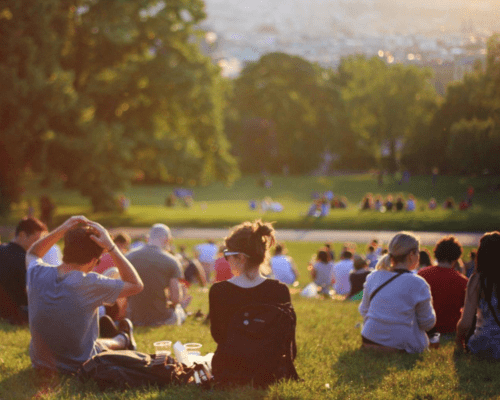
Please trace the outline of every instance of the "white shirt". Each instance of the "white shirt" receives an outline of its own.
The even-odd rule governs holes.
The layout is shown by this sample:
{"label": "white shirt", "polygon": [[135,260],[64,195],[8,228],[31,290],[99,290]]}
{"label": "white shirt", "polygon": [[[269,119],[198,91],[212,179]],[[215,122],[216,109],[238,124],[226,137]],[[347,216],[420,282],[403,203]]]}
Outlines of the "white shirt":
{"label": "white shirt", "polygon": [[199,245],[195,248],[199,255],[198,260],[203,263],[207,263],[209,264],[214,262],[218,251],[218,247],[214,244],[208,243],[204,243]]}
{"label": "white shirt", "polygon": [[370,302],[369,296],[381,285],[396,274],[392,271],[378,270],[368,275],[364,286],[363,299],[359,307],[359,312],[364,318],[362,336],[381,345],[404,350],[409,353],[416,353],[424,351],[429,344],[426,332],[434,326],[436,318],[432,303],[430,288],[428,284],[422,277],[409,273],[404,273],[382,288]]}
{"label": "white shirt", "polygon": [[345,295],[349,293],[351,288],[350,285],[349,275],[351,270],[353,270],[353,259],[344,259],[335,264],[333,268],[333,278],[335,279],[334,288],[335,292],[340,295]]}
{"label": "white shirt", "polygon": [[276,279],[283,283],[291,285],[295,280],[295,274],[292,268],[292,259],[288,256],[282,255],[278,255],[273,257],[270,261],[271,266],[275,279]]}

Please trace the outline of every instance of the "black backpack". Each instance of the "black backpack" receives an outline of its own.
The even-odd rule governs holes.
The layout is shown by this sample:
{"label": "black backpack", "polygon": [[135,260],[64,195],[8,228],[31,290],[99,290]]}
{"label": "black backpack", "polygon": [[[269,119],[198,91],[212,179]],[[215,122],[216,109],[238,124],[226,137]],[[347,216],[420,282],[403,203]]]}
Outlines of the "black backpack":
{"label": "black backpack", "polygon": [[219,344],[212,361],[212,368],[216,384],[220,386],[251,385],[264,388],[281,379],[289,379],[298,380],[299,378],[293,363],[296,355],[295,333],[296,321],[296,315],[290,302],[285,304],[273,305],[262,304],[245,306],[235,313],[228,327],[228,333],[225,342]]}
{"label": "black backpack", "polygon": [[113,350],[100,353],[83,363],[77,374],[80,379],[84,381],[90,379],[94,380],[102,391],[108,388],[123,389],[152,385],[163,386],[171,384],[195,384],[210,387],[211,375],[207,368],[203,365],[196,364],[192,367],[187,367],[171,357],[161,360],[156,360],[154,355],[128,350]]}

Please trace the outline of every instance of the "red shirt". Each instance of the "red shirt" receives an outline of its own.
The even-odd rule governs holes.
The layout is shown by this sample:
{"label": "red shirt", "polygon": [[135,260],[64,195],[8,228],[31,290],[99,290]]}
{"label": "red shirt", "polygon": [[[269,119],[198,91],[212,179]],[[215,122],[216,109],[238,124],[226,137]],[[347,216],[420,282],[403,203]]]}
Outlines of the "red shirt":
{"label": "red shirt", "polygon": [[436,313],[436,322],[435,329],[441,333],[450,333],[455,331],[457,323],[461,316],[460,310],[464,305],[466,288],[468,279],[454,269],[450,268],[434,266],[430,266],[420,270],[418,274],[427,281],[430,286],[434,309]]}
{"label": "red shirt", "polygon": [[218,282],[227,280],[233,277],[233,276],[230,265],[223,257],[221,257],[215,261],[214,267],[215,273],[215,281]]}

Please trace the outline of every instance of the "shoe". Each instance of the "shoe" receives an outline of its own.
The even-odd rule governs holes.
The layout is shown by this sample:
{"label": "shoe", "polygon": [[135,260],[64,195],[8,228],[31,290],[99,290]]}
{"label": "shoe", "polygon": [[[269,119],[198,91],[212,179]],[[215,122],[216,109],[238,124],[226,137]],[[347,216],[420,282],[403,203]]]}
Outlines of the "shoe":
{"label": "shoe", "polygon": [[112,318],[107,315],[103,315],[99,320],[99,333],[101,338],[112,338],[118,335],[121,332],[117,328]]}
{"label": "shoe", "polygon": [[121,320],[120,320],[118,324],[119,333],[125,333],[128,340],[127,350],[137,350],[137,347],[136,342],[133,335],[133,325],[129,318],[125,318]]}

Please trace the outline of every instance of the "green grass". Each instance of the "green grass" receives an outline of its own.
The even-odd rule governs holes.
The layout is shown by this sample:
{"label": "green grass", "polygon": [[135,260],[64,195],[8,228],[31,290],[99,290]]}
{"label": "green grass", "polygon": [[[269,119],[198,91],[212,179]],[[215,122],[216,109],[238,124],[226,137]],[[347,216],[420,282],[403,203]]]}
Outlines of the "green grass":
{"label": "green grass", "polygon": [[[23,202],[13,207],[13,213],[9,220],[0,220],[4,224],[14,224],[26,211],[28,198],[36,203],[40,194],[49,193],[57,203],[56,223],[70,215],[83,214],[98,220],[107,226],[148,226],[162,220],[173,226],[206,227],[226,227],[260,217],[269,221],[276,221],[276,228],[317,229],[403,230],[458,231],[474,231],[481,232],[498,229],[500,217],[500,192],[490,189],[500,181],[499,177],[468,177],[446,176],[439,177],[436,185],[432,184],[430,176],[413,176],[410,182],[399,185],[396,179],[386,177],[383,187],[379,187],[374,176],[370,174],[359,174],[328,177],[272,177],[273,187],[268,189],[257,187],[257,177],[244,177],[229,188],[220,183],[204,187],[193,187],[195,203],[191,209],[178,205],[173,208],[164,208],[164,200],[174,187],[163,185],[136,185],[124,193],[131,201],[131,207],[126,213],[92,214],[89,201],[74,191],[64,190],[59,186],[41,190],[34,182],[27,184]],[[406,196],[411,193],[417,197],[417,211],[412,213],[404,212],[394,213],[360,212],[358,205],[367,192],[384,195],[401,193]],[[305,217],[311,203],[312,191],[323,192],[330,189],[338,196],[346,196],[350,204],[347,210],[332,210],[329,216],[323,218]],[[471,184],[475,189],[474,208],[468,211],[426,210],[429,198],[435,197],[440,206],[450,195],[457,203],[464,198],[467,188]],[[284,211],[280,213],[250,211],[248,204],[250,199],[260,200],[270,197],[284,206]]]}
{"label": "green grass", "polygon": [[[266,392],[245,388],[229,391],[205,391],[193,387],[146,388],[121,392],[112,391],[100,392],[92,382],[84,384],[74,379],[63,378],[48,382],[37,377],[31,367],[28,350],[30,335],[27,327],[16,327],[0,322],[0,399],[123,399],[247,399],[402,399],[484,399],[500,397],[500,363],[491,363],[468,356],[454,356],[453,341],[443,341],[440,349],[419,355],[385,355],[360,351],[360,330],[356,325],[362,321],[357,309],[359,303],[320,299],[303,299],[295,288],[292,299],[297,315],[297,335],[298,355],[295,365],[303,382],[287,382],[273,385]],[[139,351],[153,352],[153,342],[160,340],[179,340],[184,343],[193,341],[203,343],[203,352],[215,351],[216,346],[210,334],[209,327],[190,317],[183,326],[137,327],[135,333]],[[301,287],[308,283],[307,262],[322,243],[288,242],[287,246],[301,273]],[[208,292],[195,286],[191,292],[194,299],[189,308],[193,311],[200,309],[205,313],[208,309]],[[342,244],[334,242],[333,246],[337,253]],[[197,241],[181,241],[191,247]]]}

